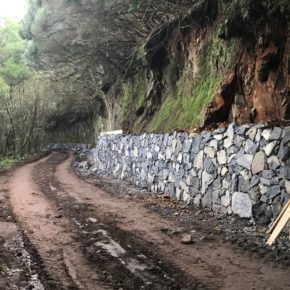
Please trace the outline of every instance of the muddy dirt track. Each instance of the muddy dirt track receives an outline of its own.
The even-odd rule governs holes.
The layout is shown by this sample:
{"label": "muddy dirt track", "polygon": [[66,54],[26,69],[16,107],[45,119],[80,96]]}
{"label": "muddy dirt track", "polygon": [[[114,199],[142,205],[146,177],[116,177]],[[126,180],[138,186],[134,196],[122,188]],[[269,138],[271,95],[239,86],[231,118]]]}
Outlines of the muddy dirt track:
{"label": "muddy dirt track", "polygon": [[[17,169],[6,183],[1,184],[3,193],[10,197],[10,203],[18,230],[11,229],[23,233],[34,264],[34,270],[38,275],[45,289],[195,289],[274,289],[290,289],[290,272],[289,268],[256,255],[248,251],[242,251],[225,242],[217,231],[209,237],[198,226],[185,229],[182,224],[173,218],[166,218],[161,212],[152,209],[144,199],[130,198],[125,194],[118,194],[122,189],[113,183],[105,185],[111,190],[104,191],[102,183],[96,186],[78,178],[71,168],[73,156],[66,153],[55,153],[37,162],[29,164]],[[181,239],[185,232],[194,235],[193,244],[182,244]],[[0,289],[41,289],[40,286],[9,288],[0,285]],[[0,223],[0,229],[5,228],[6,223]]]}

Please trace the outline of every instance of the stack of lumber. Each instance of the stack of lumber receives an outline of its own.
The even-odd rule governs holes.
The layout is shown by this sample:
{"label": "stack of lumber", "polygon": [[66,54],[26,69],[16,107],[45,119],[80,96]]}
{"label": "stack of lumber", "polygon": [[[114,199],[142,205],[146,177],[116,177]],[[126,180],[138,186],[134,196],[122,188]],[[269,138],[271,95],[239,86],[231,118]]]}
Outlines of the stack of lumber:
{"label": "stack of lumber", "polygon": [[290,218],[290,199],[286,204],[268,232],[270,234],[271,234],[267,242],[267,245],[272,245],[280,233],[286,225]]}

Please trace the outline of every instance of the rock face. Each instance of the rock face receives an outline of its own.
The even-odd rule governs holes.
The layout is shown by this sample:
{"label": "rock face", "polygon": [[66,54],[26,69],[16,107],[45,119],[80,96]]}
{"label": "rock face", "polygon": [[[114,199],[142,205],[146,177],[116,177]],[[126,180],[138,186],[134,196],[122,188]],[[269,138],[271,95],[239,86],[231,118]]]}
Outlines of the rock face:
{"label": "rock face", "polygon": [[193,204],[197,207],[206,207],[221,213],[236,214],[242,217],[250,218],[256,212],[251,207],[266,204],[258,208],[267,208],[267,215],[270,209],[276,214],[282,203],[290,197],[290,160],[284,152],[288,151],[288,133],[290,128],[270,128],[263,125],[250,125],[236,126],[232,123],[228,129],[218,129],[211,132],[204,131],[199,134],[176,133],[170,134],[116,135],[112,136],[104,135],[98,139],[96,147],[90,151],[90,157],[91,171],[98,174],[125,180],[139,187],[157,193],[167,193],[173,198]]}

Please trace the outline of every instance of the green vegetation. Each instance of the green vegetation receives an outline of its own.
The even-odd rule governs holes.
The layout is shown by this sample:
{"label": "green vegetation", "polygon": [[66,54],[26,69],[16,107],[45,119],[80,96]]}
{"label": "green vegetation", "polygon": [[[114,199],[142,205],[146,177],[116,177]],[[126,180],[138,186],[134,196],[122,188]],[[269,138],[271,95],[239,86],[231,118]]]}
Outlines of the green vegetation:
{"label": "green vegetation", "polygon": [[9,169],[10,168],[18,162],[19,162],[19,159],[11,158],[13,159],[8,158],[6,159],[0,159],[0,171],[3,170]]}
{"label": "green vegetation", "polygon": [[30,72],[26,64],[25,57],[25,53],[28,43],[21,38],[18,33],[20,25],[17,23],[7,19],[4,25],[0,27],[0,86],[1,96],[4,96],[7,92],[9,87],[16,85],[26,79],[30,76]]}
{"label": "green vegetation", "polygon": [[130,114],[134,113],[135,114],[144,104],[145,99],[146,95],[147,85],[146,71],[144,68],[144,70],[136,74],[134,78],[129,80],[125,83],[123,85],[123,95],[121,101],[121,105],[122,121],[124,121],[128,118],[130,118]]}
{"label": "green vegetation", "polygon": [[[185,129],[199,126],[201,124],[204,111],[207,106],[212,100],[220,84],[224,73],[232,66],[235,53],[235,45],[234,41],[227,43],[221,40],[215,34],[208,44],[203,47],[198,56],[198,71],[193,82],[186,80],[186,76],[181,77],[175,84],[175,89],[170,89],[170,93],[165,98],[160,108],[151,121],[148,127],[150,131],[158,132],[169,131],[176,129]],[[171,78],[169,86],[173,83]]]}

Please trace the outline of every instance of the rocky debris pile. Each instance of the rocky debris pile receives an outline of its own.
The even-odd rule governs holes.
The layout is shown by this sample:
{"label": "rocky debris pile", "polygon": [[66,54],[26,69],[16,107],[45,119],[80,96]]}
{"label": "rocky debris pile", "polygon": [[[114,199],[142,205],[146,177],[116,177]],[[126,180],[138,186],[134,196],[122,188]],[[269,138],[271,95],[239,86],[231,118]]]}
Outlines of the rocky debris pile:
{"label": "rocky debris pile", "polygon": [[89,171],[91,165],[89,161],[75,161],[73,164],[74,167],[80,169],[84,171],[86,171],[87,174],[91,173]]}
{"label": "rocky debris pile", "polygon": [[106,175],[123,180],[126,180],[140,187],[156,193],[168,193],[172,197],[199,207],[209,208],[220,213],[229,214],[233,213],[245,218],[256,217],[258,222],[268,223],[281,209],[282,204],[289,199],[290,189],[290,149],[287,145],[290,141],[290,127],[282,128],[263,125],[247,125],[237,126],[232,123],[226,128],[220,128],[213,131],[204,131],[200,133],[146,134],[138,136],[133,135],[119,136],[103,136],[98,140],[97,145],[91,152],[89,159],[91,171],[101,175]]}
{"label": "rocky debris pile", "polygon": [[79,156],[82,156],[90,154],[91,146],[90,144],[81,144],[71,143],[65,144],[53,143],[49,143],[51,144],[47,144],[44,148],[45,151],[71,151],[75,152],[79,154]]}

